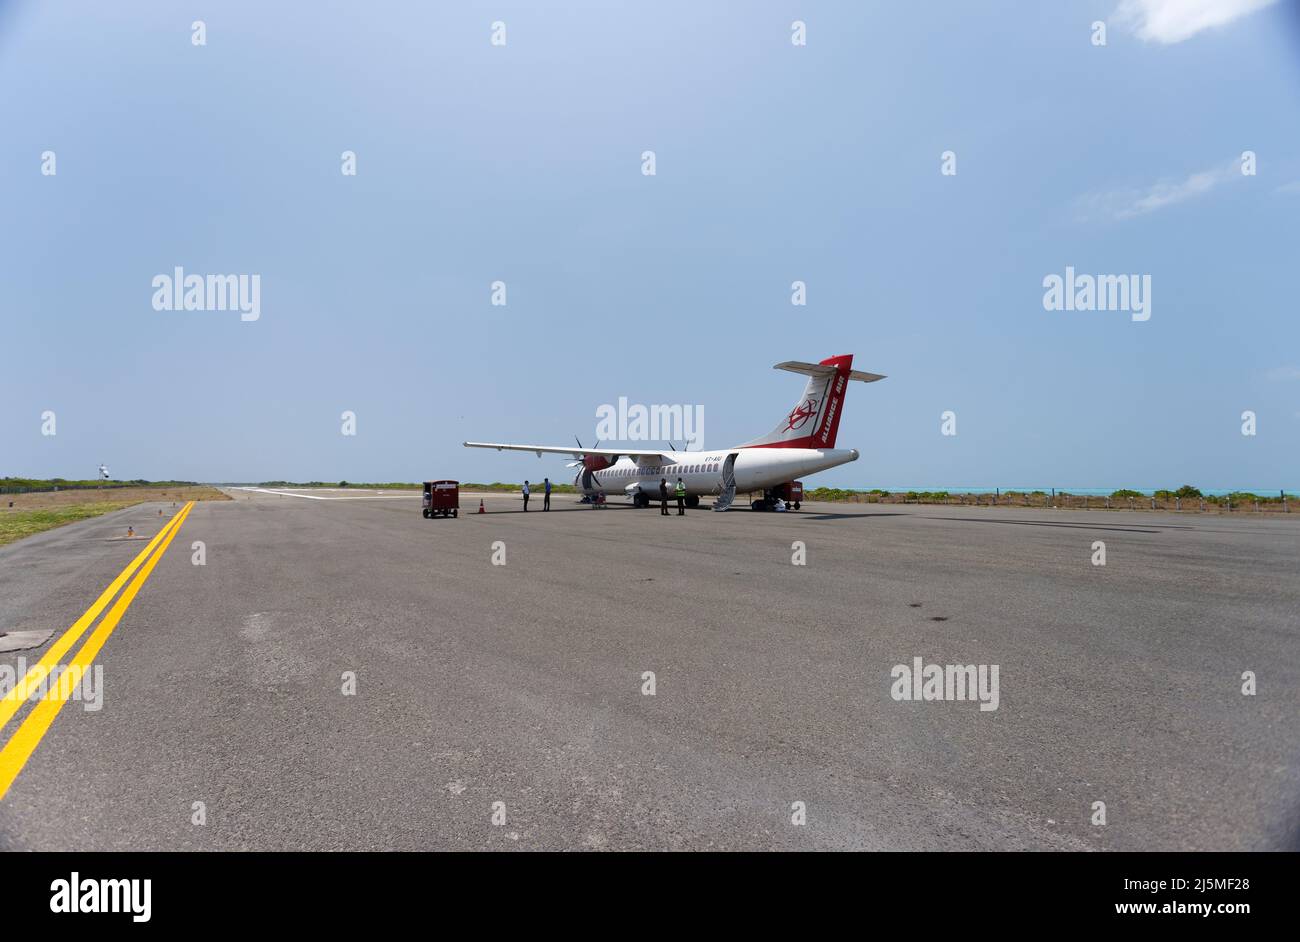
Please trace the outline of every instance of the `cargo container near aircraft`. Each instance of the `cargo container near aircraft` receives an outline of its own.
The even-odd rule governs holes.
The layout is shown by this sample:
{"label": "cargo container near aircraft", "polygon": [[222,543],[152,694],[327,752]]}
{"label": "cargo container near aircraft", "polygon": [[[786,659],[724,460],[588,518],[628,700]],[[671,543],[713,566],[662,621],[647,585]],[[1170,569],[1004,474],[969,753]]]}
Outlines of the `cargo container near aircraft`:
{"label": "cargo container near aircraft", "polygon": [[883,379],[882,375],[851,370],[853,355],[842,355],[814,363],[791,361],[776,364],[774,368],[809,376],[802,396],[769,434],[733,448],[700,451],[614,448],[526,445],[464,441],[466,447],[571,455],[575,460],[570,466],[580,468],[573,482],[586,496],[624,494],[639,507],[647,506],[658,497],[660,480],[667,477],[671,490],[680,476],[686,486],[688,507],[698,506],[701,496],[714,495],[713,510],[728,510],[737,492],[763,491],[764,497],[751,503],[754,510],[775,509],[778,500],[791,500],[797,479],[859,459],[859,450],[835,448],[848,381],[874,382]]}

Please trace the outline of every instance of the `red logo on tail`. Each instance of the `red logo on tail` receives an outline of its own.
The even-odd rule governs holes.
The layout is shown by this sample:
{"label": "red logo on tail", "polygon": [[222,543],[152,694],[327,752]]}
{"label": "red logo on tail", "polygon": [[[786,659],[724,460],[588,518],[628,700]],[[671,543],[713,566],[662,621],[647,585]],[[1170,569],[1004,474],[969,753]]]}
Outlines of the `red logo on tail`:
{"label": "red logo on tail", "polygon": [[818,404],[816,400],[809,399],[803,404],[794,408],[788,416],[788,424],[782,432],[801,428],[810,419],[815,416]]}

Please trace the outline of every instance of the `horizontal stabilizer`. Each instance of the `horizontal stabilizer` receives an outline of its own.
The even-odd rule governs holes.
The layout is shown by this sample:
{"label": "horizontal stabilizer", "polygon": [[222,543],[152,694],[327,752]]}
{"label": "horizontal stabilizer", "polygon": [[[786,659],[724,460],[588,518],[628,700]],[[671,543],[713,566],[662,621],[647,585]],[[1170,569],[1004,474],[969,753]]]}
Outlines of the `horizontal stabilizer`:
{"label": "horizontal stabilizer", "polygon": [[864,382],[874,382],[886,378],[885,375],[854,370],[849,372],[847,379]]}
{"label": "horizontal stabilizer", "polygon": [[[785,361],[774,366],[774,368],[816,377],[834,376],[837,371],[836,366],[796,361]],[[865,382],[874,382],[887,377],[883,375],[854,370],[847,373],[847,379]]]}

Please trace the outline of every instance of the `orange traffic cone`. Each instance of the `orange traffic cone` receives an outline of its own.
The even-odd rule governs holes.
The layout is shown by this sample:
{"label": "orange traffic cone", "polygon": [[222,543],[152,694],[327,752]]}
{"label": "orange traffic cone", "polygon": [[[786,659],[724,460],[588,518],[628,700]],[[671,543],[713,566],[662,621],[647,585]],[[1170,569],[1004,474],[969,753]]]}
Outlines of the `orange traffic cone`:
{"label": "orange traffic cone", "polygon": [[480,501],[480,506],[477,512],[481,514],[485,513],[485,509],[482,497]]}

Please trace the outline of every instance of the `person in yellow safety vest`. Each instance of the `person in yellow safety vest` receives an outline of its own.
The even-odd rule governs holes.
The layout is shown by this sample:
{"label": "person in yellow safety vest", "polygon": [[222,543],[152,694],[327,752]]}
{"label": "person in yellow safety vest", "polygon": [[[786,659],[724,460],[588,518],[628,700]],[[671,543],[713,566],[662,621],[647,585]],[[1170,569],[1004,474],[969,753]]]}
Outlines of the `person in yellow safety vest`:
{"label": "person in yellow safety vest", "polygon": [[675,494],[677,502],[678,515],[685,515],[685,500],[687,491],[682,479],[680,476],[677,480]]}

